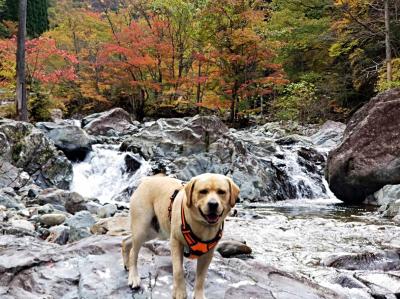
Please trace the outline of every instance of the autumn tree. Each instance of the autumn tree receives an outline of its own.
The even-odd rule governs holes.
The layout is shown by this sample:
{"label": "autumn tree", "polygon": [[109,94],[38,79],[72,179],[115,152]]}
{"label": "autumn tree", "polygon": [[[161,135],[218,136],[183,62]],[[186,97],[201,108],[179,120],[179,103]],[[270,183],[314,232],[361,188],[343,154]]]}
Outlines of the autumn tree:
{"label": "autumn tree", "polygon": [[[42,87],[48,94],[57,86],[65,82],[69,82],[76,79],[75,68],[77,61],[74,55],[58,48],[54,40],[45,37],[41,37],[36,39],[28,40],[25,45],[26,51],[26,86],[28,93],[37,92],[37,88]],[[17,40],[15,38],[11,39],[0,40],[0,87],[8,89],[13,87],[15,75],[15,64],[9,63],[16,60]],[[30,102],[34,101],[34,98],[30,98]]]}
{"label": "autumn tree", "polygon": [[381,69],[386,68],[385,77],[389,80],[391,76],[392,52],[397,56],[400,43],[399,29],[400,27],[398,7],[400,6],[400,1],[396,0],[383,1],[373,0],[369,1],[355,0],[334,0],[337,11],[335,21],[331,26],[338,37],[331,48],[331,55],[337,59],[348,61],[354,87],[362,97],[361,100],[368,99],[375,91],[376,84]]}
{"label": "autumn tree", "polygon": [[234,123],[238,115],[240,101],[245,100],[261,98],[265,95],[271,92],[273,85],[281,83],[283,80],[279,65],[273,63],[273,54],[265,36],[261,35],[265,16],[263,11],[256,8],[262,2],[254,1],[230,0],[224,0],[222,1],[210,1],[205,11],[207,15],[208,30],[210,34],[211,43],[215,49],[214,56],[215,62],[219,69],[218,75],[221,95],[230,101],[230,122]]}

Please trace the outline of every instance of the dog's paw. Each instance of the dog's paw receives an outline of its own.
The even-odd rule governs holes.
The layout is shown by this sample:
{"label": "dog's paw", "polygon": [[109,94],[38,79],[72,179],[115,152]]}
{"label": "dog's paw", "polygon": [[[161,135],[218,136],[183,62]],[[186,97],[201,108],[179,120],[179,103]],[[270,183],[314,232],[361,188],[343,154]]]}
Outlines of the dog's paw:
{"label": "dog's paw", "polygon": [[137,276],[129,275],[128,284],[131,289],[136,290],[140,288],[140,283],[141,281],[139,276]]}
{"label": "dog's paw", "polygon": [[187,299],[187,294],[185,289],[178,289],[173,291],[173,299]]}
{"label": "dog's paw", "polygon": [[193,296],[193,299],[207,299],[204,295],[204,293],[202,292],[195,292]]}

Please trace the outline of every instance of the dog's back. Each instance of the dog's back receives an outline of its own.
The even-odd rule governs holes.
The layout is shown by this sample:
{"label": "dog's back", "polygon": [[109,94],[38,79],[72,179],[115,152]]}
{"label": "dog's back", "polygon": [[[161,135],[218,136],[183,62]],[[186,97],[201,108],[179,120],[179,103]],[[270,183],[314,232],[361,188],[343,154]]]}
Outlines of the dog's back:
{"label": "dog's back", "polygon": [[175,190],[182,188],[182,184],[181,181],[173,178],[161,176],[145,177],[131,197],[130,205],[131,227],[132,233],[134,233],[136,228],[142,228],[147,227],[149,230],[149,234],[148,238],[151,239],[158,237],[163,238],[169,237],[170,229],[170,225],[168,211],[171,196]]}

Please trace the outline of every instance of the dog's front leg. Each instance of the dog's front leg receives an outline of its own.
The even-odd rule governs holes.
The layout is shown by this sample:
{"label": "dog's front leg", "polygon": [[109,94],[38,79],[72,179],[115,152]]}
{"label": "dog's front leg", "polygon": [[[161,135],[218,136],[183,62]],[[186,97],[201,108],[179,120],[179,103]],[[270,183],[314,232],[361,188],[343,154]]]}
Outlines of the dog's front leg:
{"label": "dog's front leg", "polygon": [[214,250],[214,248],[207,253],[198,258],[197,262],[196,277],[194,295],[194,299],[206,299],[205,295],[204,294],[204,285],[207,274],[208,269],[213,256]]}
{"label": "dog's front leg", "polygon": [[187,297],[185,281],[184,277],[183,262],[183,248],[182,244],[173,237],[171,237],[171,250],[173,269],[173,299],[186,299]]}

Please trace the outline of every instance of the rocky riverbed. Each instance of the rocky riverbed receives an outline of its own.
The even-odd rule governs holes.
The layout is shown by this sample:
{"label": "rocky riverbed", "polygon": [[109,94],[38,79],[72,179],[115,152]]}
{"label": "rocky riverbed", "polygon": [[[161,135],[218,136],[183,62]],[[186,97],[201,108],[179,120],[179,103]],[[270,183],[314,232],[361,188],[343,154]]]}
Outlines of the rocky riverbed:
{"label": "rocky riverbed", "polygon": [[[344,206],[330,191],[324,176],[326,157],[340,142],[345,126],[331,121],[321,127],[271,123],[240,130],[228,129],[217,117],[198,117],[179,119],[162,119],[141,124],[130,120],[129,115],[120,108],[100,114],[92,115],[80,121],[62,121],[32,125],[0,119],[0,298],[170,298],[172,269],[167,242],[156,241],[148,243],[140,258],[143,290],[133,293],[127,286],[127,274],[123,268],[120,247],[121,240],[129,234],[127,203],[141,177],[162,172],[184,180],[203,172],[217,172],[232,176],[241,188],[241,202],[226,224],[224,240],[210,268],[206,293],[210,298],[398,298],[400,291],[400,241],[398,186],[387,186],[368,199],[376,206]],[[186,261],[188,288],[192,288],[194,280],[193,262]]]}

